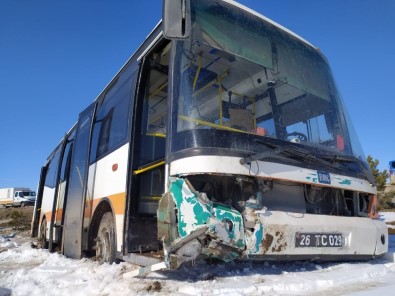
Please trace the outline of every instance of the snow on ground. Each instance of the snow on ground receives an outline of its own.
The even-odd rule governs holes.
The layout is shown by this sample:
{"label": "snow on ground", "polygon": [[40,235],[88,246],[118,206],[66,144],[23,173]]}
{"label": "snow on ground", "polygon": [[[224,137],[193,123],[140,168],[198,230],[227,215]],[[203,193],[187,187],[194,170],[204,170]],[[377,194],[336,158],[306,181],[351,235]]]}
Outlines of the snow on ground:
{"label": "snow on ground", "polygon": [[379,212],[379,219],[382,220],[387,223],[390,222],[395,222],[395,212]]}
{"label": "snow on ground", "polygon": [[[7,295],[74,295],[193,295],[379,295],[393,295],[395,290],[395,235],[390,235],[390,251],[385,257],[367,262],[349,263],[325,263],[319,264],[311,262],[277,263],[253,263],[249,262],[225,264],[219,263],[210,265],[202,263],[189,268],[182,268],[176,271],[154,272],[143,278],[134,278],[124,279],[123,274],[137,267],[127,263],[115,264],[111,265],[98,263],[90,259],[72,260],[56,253],[50,253],[46,250],[33,248],[30,240],[25,236],[17,235],[6,238],[0,236],[0,296]],[[395,221],[389,215],[381,213],[381,217],[386,221]]]}

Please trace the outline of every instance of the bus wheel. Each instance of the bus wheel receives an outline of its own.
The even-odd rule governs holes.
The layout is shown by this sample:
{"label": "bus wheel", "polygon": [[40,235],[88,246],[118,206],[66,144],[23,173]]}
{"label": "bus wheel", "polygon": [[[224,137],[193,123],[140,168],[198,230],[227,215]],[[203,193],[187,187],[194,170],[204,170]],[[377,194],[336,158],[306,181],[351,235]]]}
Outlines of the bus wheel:
{"label": "bus wheel", "polygon": [[111,263],[115,262],[116,258],[115,233],[113,216],[111,212],[106,212],[103,216],[100,223],[96,239],[96,244],[95,248],[96,254],[96,259],[100,262],[105,263],[103,262]]}
{"label": "bus wheel", "polygon": [[40,227],[40,236],[39,240],[43,248],[47,249],[48,247],[48,242],[46,240],[47,224],[45,219],[43,219],[43,220]]}
{"label": "bus wheel", "polygon": [[20,206],[22,207],[25,207],[25,203],[23,202],[22,201]]}

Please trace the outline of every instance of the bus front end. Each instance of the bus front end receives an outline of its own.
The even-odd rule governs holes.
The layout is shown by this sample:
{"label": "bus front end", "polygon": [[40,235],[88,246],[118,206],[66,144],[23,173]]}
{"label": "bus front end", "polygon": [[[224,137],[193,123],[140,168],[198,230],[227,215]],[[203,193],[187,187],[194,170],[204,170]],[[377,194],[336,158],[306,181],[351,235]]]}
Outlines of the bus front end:
{"label": "bus front end", "polygon": [[319,50],[298,36],[265,18],[231,1],[191,1],[191,33],[188,39],[173,41],[173,61],[167,141],[168,152],[166,157],[168,181],[167,189],[159,204],[158,213],[158,238],[162,240],[167,258],[176,265],[204,256],[217,258],[226,262],[237,259],[276,260],[354,260],[369,259],[385,254],[388,248],[388,233],[386,225],[377,219],[376,194],[374,180],[333,79],[328,63]]}
{"label": "bus front end", "polygon": [[389,180],[391,185],[395,185],[395,161],[390,161],[389,164],[389,179],[391,180]]}

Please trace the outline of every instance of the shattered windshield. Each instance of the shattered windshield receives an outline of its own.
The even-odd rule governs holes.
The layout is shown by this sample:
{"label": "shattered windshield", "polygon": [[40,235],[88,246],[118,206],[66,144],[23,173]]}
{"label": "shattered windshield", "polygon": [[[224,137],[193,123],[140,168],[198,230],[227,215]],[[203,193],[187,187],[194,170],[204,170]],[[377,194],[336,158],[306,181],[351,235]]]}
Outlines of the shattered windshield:
{"label": "shattered windshield", "polygon": [[[208,145],[235,148],[235,143],[226,140],[235,134],[258,138],[263,141],[269,138],[322,149],[333,153],[350,155],[366,161],[356,137],[348,125],[342,103],[332,78],[331,72],[324,57],[316,49],[297,38],[267,22],[242,10],[238,10],[229,4],[212,1],[192,1],[192,38],[178,44],[177,50],[179,83],[177,87],[177,101],[173,110],[173,134],[175,138],[173,142],[172,150],[191,148]],[[180,140],[192,130],[191,142],[180,144]],[[200,136],[217,138],[213,139],[199,140]],[[238,144],[237,149],[243,150]]]}

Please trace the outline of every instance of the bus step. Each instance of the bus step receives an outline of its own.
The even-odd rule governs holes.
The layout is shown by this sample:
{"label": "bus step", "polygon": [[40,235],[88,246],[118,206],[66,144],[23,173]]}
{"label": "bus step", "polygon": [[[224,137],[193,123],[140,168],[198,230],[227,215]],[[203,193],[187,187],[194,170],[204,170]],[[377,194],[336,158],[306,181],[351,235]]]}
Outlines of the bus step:
{"label": "bus step", "polygon": [[133,270],[122,275],[124,279],[134,277],[142,277],[152,272],[162,270],[168,270],[169,268],[169,264],[166,262],[161,262],[152,265]]}
{"label": "bus step", "polygon": [[122,257],[123,261],[133,264],[143,266],[149,266],[157,264],[161,262],[161,259],[155,258],[133,253],[130,253],[126,256],[124,256]]}

